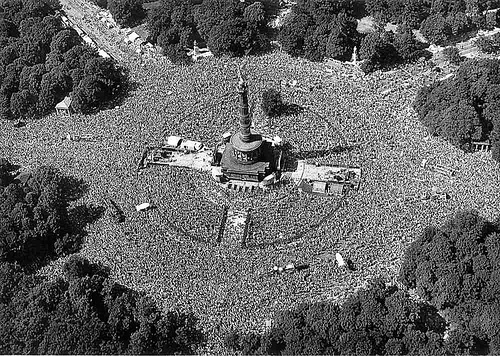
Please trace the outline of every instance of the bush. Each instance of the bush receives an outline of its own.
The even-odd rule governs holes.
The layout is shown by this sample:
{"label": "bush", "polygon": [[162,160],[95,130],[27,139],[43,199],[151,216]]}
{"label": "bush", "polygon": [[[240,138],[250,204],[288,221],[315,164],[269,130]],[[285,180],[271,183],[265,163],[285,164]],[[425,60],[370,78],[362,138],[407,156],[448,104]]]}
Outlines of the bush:
{"label": "bush", "polygon": [[262,92],[262,99],[261,106],[263,111],[266,115],[271,117],[274,116],[278,116],[281,112],[283,104],[280,92],[274,89],[268,89]]}

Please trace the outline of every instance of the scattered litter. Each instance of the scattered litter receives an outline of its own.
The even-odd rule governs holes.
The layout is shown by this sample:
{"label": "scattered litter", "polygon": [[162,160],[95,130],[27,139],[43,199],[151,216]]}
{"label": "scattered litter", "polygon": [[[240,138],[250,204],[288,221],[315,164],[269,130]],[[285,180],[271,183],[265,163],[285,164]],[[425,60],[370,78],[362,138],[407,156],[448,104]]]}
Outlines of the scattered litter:
{"label": "scattered litter", "polygon": [[338,266],[341,267],[345,266],[346,264],[341,254],[340,253],[336,253],[335,256]]}
{"label": "scattered litter", "polygon": [[386,95],[392,92],[393,90],[394,92],[394,88],[388,88],[390,89],[386,89],[381,92],[381,95],[385,96]]}
{"label": "scattered litter", "polygon": [[285,271],[293,271],[295,268],[294,264],[287,264],[285,267]]}
{"label": "scattered litter", "polygon": [[149,210],[151,208],[151,204],[149,203],[143,203],[136,206],[136,208],[137,212],[142,211]]}
{"label": "scattered litter", "polygon": [[286,267],[276,266],[276,264],[273,268],[273,272],[279,274],[284,273],[282,272],[287,272],[291,273],[295,271],[301,271],[309,268],[309,266],[308,264],[296,265],[292,263],[290,263],[285,266]]}

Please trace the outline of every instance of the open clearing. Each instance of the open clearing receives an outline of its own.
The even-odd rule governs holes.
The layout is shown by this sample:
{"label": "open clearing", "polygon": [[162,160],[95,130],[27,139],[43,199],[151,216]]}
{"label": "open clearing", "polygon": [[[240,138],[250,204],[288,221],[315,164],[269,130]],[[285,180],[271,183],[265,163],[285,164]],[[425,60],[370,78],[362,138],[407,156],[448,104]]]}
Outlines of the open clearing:
{"label": "open clearing", "polygon": [[[165,61],[143,67],[134,62],[128,64],[135,88],[120,106],[88,116],[59,117],[52,115],[15,130],[10,122],[0,122],[0,155],[28,168],[48,163],[87,181],[90,190],[82,202],[105,206],[102,197],[111,196],[125,212],[127,221],[117,225],[107,214],[91,226],[81,255],[108,265],[117,281],[133,288],[145,291],[166,309],[177,307],[194,311],[210,337],[207,352],[219,352],[224,334],[231,328],[263,330],[265,319],[271,317],[276,309],[293,307],[302,302],[339,299],[365,284],[369,278],[380,275],[394,281],[406,247],[430,224],[438,224],[450,213],[463,209],[476,209],[489,220],[498,217],[500,193],[500,169],[486,154],[464,154],[443,141],[428,136],[410,106],[419,87],[426,81],[421,67],[407,66],[389,73],[357,78],[345,76],[349,69],[308,62],[277,52],[246,59],[215,58],[187,67],[174,67]],[[273,192],[251,196],[224,193],[212,182],[210,174],[169,167],[150,168],[138,176],[135,169],[145,144],[158,144],[166,134],[178,135],[213,145],[225,131],[237,129],[238,106],[235,88],[238,64],[243,64],[250,84],[250,102],[258,102],[262,89],[280,86],[280,80],[295,81],[304,91],[288,88],[281,92],[285,101],[309,107],[328,119],[329,125],[307,110],[278,118],[269,123],[256,108],[256,125],[282,137],[297,154],[307,152],[312,162],[361,164],[364,178],[359,192],[352,193],[333,217],[289,244],[282,242],[319,222],[338,201],[286,192],[285,188]],[[215,242],[211,225],[219,223],[221,209],[224,204],[240,210],[251,206],[258,225],[267,232],[267,245],[245,249]],[[397,198],[407,194],[429,191],[434,185],[451,195],[451,200],[398,204]],[[425,157],[458,169],[457,177],[450,180],[424,170],[419,165]],[[316,257],[323,252],[339,253],[353,261],[357,270],[349,272]],[[279,276],[268,274],[273,265],[310,263],[309,271]],[[95,142],[60,141],[67,133],[94,136]],[[135,212],[134,206],[144,202],[152,202],[157,209],[142,213]],[[334,149],[340,142],[339,129],[349,145],[341,154]],[[379,93],[388,88],[395,88],[385,96]]]}

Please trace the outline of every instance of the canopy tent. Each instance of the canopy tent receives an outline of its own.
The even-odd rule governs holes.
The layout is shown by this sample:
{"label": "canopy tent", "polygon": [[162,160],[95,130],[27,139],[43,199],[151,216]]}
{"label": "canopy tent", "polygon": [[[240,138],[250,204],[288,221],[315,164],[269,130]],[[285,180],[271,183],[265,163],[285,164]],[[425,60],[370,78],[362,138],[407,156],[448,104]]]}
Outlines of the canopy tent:
{"label": "canopy tent", "polygon": [[62,101],[57,104],[56,103],[55,109],[57,114],[71,114],[73,110],[72,107],[72,101],[71,97],[67,96],[62,100]]}

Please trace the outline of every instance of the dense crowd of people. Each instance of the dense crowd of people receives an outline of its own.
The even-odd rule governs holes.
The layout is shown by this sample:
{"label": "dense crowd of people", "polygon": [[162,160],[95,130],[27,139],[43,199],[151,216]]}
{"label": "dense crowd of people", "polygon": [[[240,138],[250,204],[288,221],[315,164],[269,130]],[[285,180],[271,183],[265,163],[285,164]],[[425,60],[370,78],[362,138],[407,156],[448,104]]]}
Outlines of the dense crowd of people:
{"label": "dense crowd of people", "polygon": [[[427,225],[437,223],[455,209],[476,208],[488,219],[499,213],[492,202],[497,201],[499,179],[495,164],[480,154],[467,155],[442,141],[428,136],[410,107],[416,92],[430,75],[426,64],[403,66],[391,72],[362,76],[355,67],[331,63],[311,63],[276,52],[261,56],[243,59],[216,58],[177,68],[166,61],[129,64],[131,80],[137,87],[119,107],[87,116],[75,115],[64,120],[54,114],[16,131],[2,121],[0,127],[5,139],[0,144],[0,154],[23,166],[49,163],[90,183],[86,202],[103,205],[103,197],[111,197],[124,211],[127,220],[120,225],[108,216],[91,225],[81,255],[108,265],[117,281],[148,293],[166,310],[176,308],[194,311],[209,336],[208,351],[220,350],[224,334],[232,329],[262,331],[265,319],[272,319],[275,310],[290,308],[303,301],[335,300],[343,298],[375,276],[381,275],[391,280],[395,278],[405,248]],[[224,191],[206,173],[171,167],[151,167],[136,175],[137,163],[145,146],[159,145],[167,135],[178,135],[213,147],[225,131],[236,132],[238,125],[238,106],[236,84],[238,64],[248,78],[255,126],[271,135],[279,135],[287,144],[287,154],[298,156],[305,152],[310,163],[359,165],[363,171],[361,189],[349,193],[340,209],[326,219],[339,200],[297,194],[290,186],[259,193],[246,194]],[[216,243],[216,233],[224,206],[239,210],[252,208],[253,230],[258,243],[245,249]],[[328,119],[328,123],[307,110],[299,110],[269,120],[260,113],[260,94],[267,88],[282,88],[279,81],[297,81],[297,86],[280,89],[283,102],[313,109]],[[427,191],[435,185],[452,197],[447,201],[398,203],[397,198],[405,194]],[[419,167],[424,157],[459,170],[455,179],[442,178]],[[355,266],[353,271],[341,270],[333,263],[317,258],[324,252],[339,252]],[[310,266],[299,272],[274,275],[271,268],[290,263]],[[95,141],[83,142],[61,141],[59,136],[68,134],[93,135]],[[149,201],[155,208],[146,212],[135,212],[135,205]],[[380,93],[387,88],[394,89],[385,96]],[[346,142],[347,147],[336,149],[340,142]],[[51,273],[57,266],[49,266],[45,273]]]}

